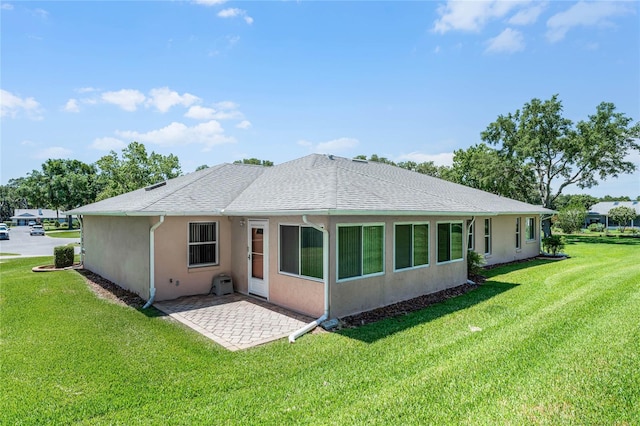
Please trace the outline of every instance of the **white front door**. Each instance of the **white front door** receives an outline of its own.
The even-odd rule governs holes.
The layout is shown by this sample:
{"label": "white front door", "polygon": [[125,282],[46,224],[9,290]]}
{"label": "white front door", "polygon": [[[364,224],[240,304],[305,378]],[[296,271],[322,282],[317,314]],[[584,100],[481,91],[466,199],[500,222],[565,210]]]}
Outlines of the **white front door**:
{"label": "white front door", "polygon": [[248,278],[249,276],[248,289],[249,293],[268,298],[268,220],[248,220]]}

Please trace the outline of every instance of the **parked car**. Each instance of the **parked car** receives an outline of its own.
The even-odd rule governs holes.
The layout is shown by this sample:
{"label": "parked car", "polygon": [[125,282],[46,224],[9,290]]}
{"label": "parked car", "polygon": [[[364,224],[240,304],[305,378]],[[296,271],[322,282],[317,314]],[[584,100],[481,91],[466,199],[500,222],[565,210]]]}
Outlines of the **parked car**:
{"label": "parked car", "polygon": [[30,233],[31,236],[36,235],[40,235],[44,236],[45,235],[45,231],[42,225],[35,225],[31,228]]}
{"label": "parked car", "polygon": [[0,226],[0,240],[9,240],[10,238],[10,234],[8,228],[3,224],[5,226]]}
{"label": "parked car", "polygon": [[28,226],[32,227],[37,224],[36,223],[35,221],[29,221],[28,224]]}

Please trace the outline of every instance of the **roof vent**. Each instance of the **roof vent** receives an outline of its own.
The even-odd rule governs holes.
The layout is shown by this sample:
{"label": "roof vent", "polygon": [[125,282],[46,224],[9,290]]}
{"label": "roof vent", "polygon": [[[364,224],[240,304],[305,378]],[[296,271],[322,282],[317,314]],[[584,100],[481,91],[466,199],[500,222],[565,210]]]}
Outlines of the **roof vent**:
{"label": "roof vent", "polygon": [[613,205],[617,206],[619,203],[618,201],[615,201]]}
{"label": "roof vent", "polygon": [[166,181],[162,181],[162,182],[157,183],[153,185],[146,187],[145,186],[145,191],[150,191],[166,185],[167,182]]}
{"label": "roof vent", "polygon": [[332,154],[327,154],[326,157],[330,160],[334,160],[334,155]]}
{"label": "roof vent", "polygon": [[366,159],[354,158],[351,160],[354,162],[362,163],[366,163],[365,164],[369,162]]}

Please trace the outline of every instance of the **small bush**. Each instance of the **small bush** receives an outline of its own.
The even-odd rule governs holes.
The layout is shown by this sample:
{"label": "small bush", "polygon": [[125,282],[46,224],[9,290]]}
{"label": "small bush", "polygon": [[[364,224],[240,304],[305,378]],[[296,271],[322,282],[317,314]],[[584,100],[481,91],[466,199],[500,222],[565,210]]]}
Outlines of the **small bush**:
{"label": "small bush", "polygon": [[593,223],[588,226],[589,231],[594,232],[602,232],[604,229],[604,224],[600,223]]}
{"label": "small bush", "polygon": [[54,226],[57,228],[61,227],[60,226],[60,222],[58,221],[53,222],[56,224]]}
{"label": "small bush", "polygon": [[483,266],[485,262],[485,260],[483,256],[472,250],[468,250],[467,255],[468,278],[472,278],[474,276],[480,275]]}
{"label": "small bush", "polygon": [[542,241],[542,245],[545,252],[550,253],[554,256],[564,249],[565,245],[563,237],[559,235],[552,235],[545,237]]}
{"label": "small bush", "polygon": [[74,247],[68,245],[66,246],[58,246],[54,248],[54,264],[56,268],[63,268],[72,266],[74,261]]}

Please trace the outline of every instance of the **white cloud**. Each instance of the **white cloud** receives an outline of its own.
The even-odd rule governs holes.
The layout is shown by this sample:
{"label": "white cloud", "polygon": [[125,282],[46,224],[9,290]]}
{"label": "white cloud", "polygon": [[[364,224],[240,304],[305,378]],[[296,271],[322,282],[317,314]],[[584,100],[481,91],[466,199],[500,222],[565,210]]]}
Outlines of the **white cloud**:
{"label": "white cloud", "polygon": [[246,14],[248,13],[244,10],[236,8],[229,8],[221,10],[216,16],[223,18],[229,18],[242,17],[245,21],[249,25],[253,23],[254,19]]}
{"label": "white cloud", "polygon": [[525,47],[524,38],[521,32],[507,27],[504,31],[494,38],[489,39],[487,43],[488,45],[485,52],[490,53],[513,53],[524,50]]}
{"label": "white cloud", "polygon": [[167,112],[172,107],[176,105],[182,105],[187,107],[200,101],[199,97],[186,93],[180,96],[176,91],[172,91],[167,87],[160,88],[155,88],[150,91],[150,96],[145,104],[153,106],[163,113]]}
{"label": "white cloud", "polygon": [[620,15],[625,15],[630,13],[634,13],[633,9],[620,2],[610,2],[606,1],[592,2],[580,1],[565,11],[556,14],[547,21],[547,26],[548,30],[546,34],[547,39],[551,42],[557,42],[563,39],[568,31],[573,28],[578,26],[591,27],[610,27],[615,25],[608,18]]}
{"label": "white cloud", "polygon": [[129,89],[123,89],[118,91],[104,92],[101,97],[103,101],[112,104],[114,104],[126,111],[136,111],[138,105],[144,102],[146,98],[142,93],[137,90]]}
{"label": "white cloud", "polygon": [[84,87],[76,89],[77,94],[78,93],[87,93],[94,92],[98,91],[98,89],[91,87]]}
{"label": "white cloud", "polygon": [[535,23],[540,15],[547,7],[547,2],[541,2],[537,3],[530,7],[522,9],[512,16],[508,21],[509,24],[516,25],[529,25]]}
{"label": "white cloud", "polygon": [[80,111],[78,105],[77,100],[73,98],[72,98],[68,100],[63,109],[68,112],[78,112]]}
{"label": "white cloud", "polygon": [[94,140],[90,147],[97,150],[104,151],[109,151],[113,150],[115,151],[124,148],[126,145],[126,143],[119,139],[110,137],[105,137],[101,138],[98,138]]}
{"label": "white cloud", "polygon": [[189,127],[182,123],[174,122],[163,128],[143,133],[135,131],[116,131],[117,135],[126,140],[134,140],[143,143],[149,143],[164,146],[182,146],[190,144],[199,144],[203,145],[205,150],[210,150],[213,146],[226,143],[234,143],[235,139],[224,134],[224,130],[218,121],[212,120],[207,122],[198,124],[192,127]]}
{"label": "white cloud", "polygon": [[68,158],[74,152],[71,150],[66,148],[60,147],[52,147],[44,149],[35,150],[34,158],[39,159],[55,159]]}
{"label": "white cloud", "polygon": [[[217,110],[213,108],[199,106],[197,105],[189,108],[189,109],[184,115],[185,117],[194,119],[199,120],[222,120],[237,119],[239,120],[245,118],[241,112],[234,109],[228,110]],[[235,104],[231,103],[235,109]],[[219,103],[218,105],[223,103]]]}
{"label": "white cloud", "polygon": [[215,116],[216,110],[212,108],[209,108],[196,105],[189,108],[189,109],[184,115],[185,117],[194,119],[199,120],[211,120]]}
{"label": "white cloud", "polygon": [[193,0],[193,3],[196,4],[206,6],[212,6],[222,4],[226,2],[228,0]]}
{"label": "white cloud", "polygon": [[36,9],[32,12],[37,16],[43,19],[47,19],[49,15],[49,12],[43,9],[39,8]]}
{"label": "white cloud", "polygon": [[236,128],[243,129],[248,129],[252,127],[252,126],[251,122],[247,120],[244,120],[242,121],[236,125]]}
{"label": "white cloud", "polygon": [[301,140],[297,142],[299,145],[309,147],[313,152],[330,154],[339,152],[351,149],[358,145],[359,143],[358,139],[352,138],[343,137],[341,138],[335,139],[328,141],[315,144],[312,142],[305,140]]}
{"label": "white cloud", "polygon": [[12,4],[8,3],[2,3],[1,5],[1,9],[4,10],[13,10],[14,8],[14,6]]}
{"label": "white cloud", "polygon": [[28,140],[24,140],[20,142],[20,145],[25,146],[32,147],[36,146],[36,143],[32,141]]}
{"label": "white cloud", "polygon": [[418,152],[413,152],[402,155],[395,160],[399,162],[404,161],[412,161],[418,163],[428,162],[431,161],[437,166],[451,166],[453,163],[453,159],[454,153],[450,152],[437,154],[426,154]]}
{"label": "white cloud", "polygon": [[238,105],[235,103],[231,101],[222,101],[217,103],[213,106],[221,110],[230,110],[237,109]]}
{"label": "white cloud", "polygon": [[442,34],[452,30],[471,31],[479,31],[491,20],[503,17],[509,13],[514,8],[520,7],[528,2],[506,1],[493,0],[491,1],[461,1],[449,0],[446,5],[442,5],[438,7],[437,11],[440,17],[434,24],[433,31]]}
{"label": "white cloud", "polygon": [[21,113],[25,113],[27,117],[33,120],[42,120],[42,110],[39,103],[32,97],[22,98],[6,90],[0,89],[0,116],[5,117],[16,118],[20,117]]}

